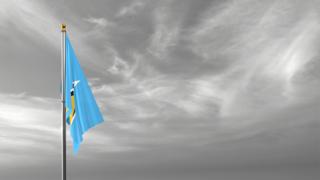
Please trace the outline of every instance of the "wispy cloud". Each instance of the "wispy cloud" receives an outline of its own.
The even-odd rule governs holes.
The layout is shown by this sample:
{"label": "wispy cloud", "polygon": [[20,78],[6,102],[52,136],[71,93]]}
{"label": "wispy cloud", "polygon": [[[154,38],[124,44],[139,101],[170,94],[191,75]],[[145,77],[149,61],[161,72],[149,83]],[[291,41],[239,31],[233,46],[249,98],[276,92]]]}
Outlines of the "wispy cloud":
{"label": "wispy cloud", "polygon": [[[52,161],[51,157],[59,155],[59,147],[61,136],[61,103],[58,99],[34,97],[21,94],[0,94],[1,103],[0,104],[0,126],[2,130],[0,134],[0,142],[2,145],[0,149],[0,153],[6,156],[5,161],[1,161],[0,164],[8,166],[21,166],[41,164],[45,161]],[[117,142],[113,136],[99,133],[99,129],[94,132],[90,132],[89,139],[85,137],[87,145],[83,145],[84,151],[102,152],[118,152],[134,150],[134,147],[129,144]],[[71,148],[71,139],[68,134],[68,148]],[[107,125],[112,128],[114,123],[110,122]],[[44,154],[50,155],[51,156],[44,157],[40,157]],[[21,162],[23,158],[28,164]],[[107,150],[102,150],[107,146]]]}
{"label": "wispy cloud", "polygon": [[116,15],[117,17],[121,17],[134,15],[143,8],[144,8],[145,4],[145,3],[142,2],[144,1],[134,1],[134,2],[126,6],[122,7]]}
{"label": "wispy cloud", "polygon": [[104,18],[96,18],[91,17],[84,19],[86,21],[93,24],[98,27],[104,28],[108,26],[112,26],[113,24],[113,23]]}
{"label": "wispy cloud", "polygon": [[43,152],[51,154],[57,154],[53,150],[55,146],[57,146],[61,121],[59,110],[59,101],[54,99],[46,98],[29,97],[25,95],[15,95],[1,94],[0,97],[1,101],[0,106],[1,111],[0,116],[1,121],[0,126],[2,130],[0,134],[0,141],[2,145],[0,149],[0,154],[7,154],[6,162],[0,161],[8,166],[17,165],[16,162],[21,158],[33,163],[37,163],[42,159],[34,159],[35,151],[39,152],[39,156]]}
{"label": "wispy cloud", "polygon": [[24,1],[20,0],[14,1],[4,1],[2,0],[1,3],[2,4],[0,10],[1,14],[0,18],[4,19],[0,23],[3,26],[7,26],[11,24],[20,27],[20,31],[30,36],[34,37],[35,35],[39,38],[40,37],[46,40],[52,45],[57,47],[60,44],[55,40],[59,38],[59,23],[62,23],[49,12],[45,6],[41,4],[34,1]]}
{"label": "wispy cloud", "polygon": [[[295,98],[291,94],[296,88],[293,82],[296,75],[303,70],[305,65],[317,55],[316,51],[312,50],[312,46],[317,43],[316,37],[319,32],[319,27],[317,21],[313,12],[303,11],[296,15],[298,19],[290,23],[281,21],[284,18],[292,18],[291,10],[297,6],[290,6],[286,9],[282,9],[281,3],[274,2],[262,3],[254,3],[250,5],[255,7],[247,11],[246,6],[253,1],[248,2],[226,3],[223,8],[214,15],[210,11],[206,12],[207,16],[198,27],[194,28],[194,32],[191,38],[194,43],[194,51],[208,61],[213,59],[216,61],[223,59],[227,59],[227,65],[220,75],[206,75],[209,77],[205,81],[212,79],[212,88],[221,90],[222,94],[217,95],[222,101],[222,114],[231,114],[242,111],[246,112],[257,108],[281,105],[285,105]],[[223,83],[214,85],[217,80]],[[247,110],[241,109],[245,106]],[[234,80],[229,78],[234,76]]]}
{"label": "wispy cloud", "polygon": [[147,50],[152,54],[157,57],[162,59],[167,56],[166,55],[171,47],[175,46],[179,36],[179,24],[173,23],[171,23],[171,20],[169,15],[168,14],[168,9],[165,7],[161,7],[154,12],[154,32],[151,37],[150,40],[150,45]]}
{"label": "wispy cloud", "polygon": [[[275,1],[228,1],[218,2],[168,1],[154,2],[136,1],[124,3],[117,1],[105,1],[83,12],[86,2],[79,2],[79,6],[62,6],[59,2],[55,9],[35,1],[16,1],[20,3],[2,1],[0,9],[0,37],[5,39],[0,46],[6,48],[6,40],[12,40],[20,33],[29,37],[26,41],[27,45],[37,42],[53,45],[58,49],[60,41],[58,25],[61,18],[69,21],[71,39],[81,64],[85,71],[106,121],[85,136],[86,140],[77,159],[86,159],[89,152],[91,158],[102,163],[101,168],[107,169],[104,165],[117,163],[147,165],[157,163],[167,165],[173,169],[189,164],[199,168],[252,166],[262,164],[312,164],[317,154],[315,146],[318,135],[318,120],[320,76],[319,71],[319,35],[320,31],[317,8],[308,0],[303,2]],[[28,93],[17,95],[0,94],[0,126],[2,130],[0,134],[0,152],[8,157],[4,163],[11,163],[13,167],[20,158],[27,161],[43,154],[59,155],[55,149],[60,143],[60,104],[56,99],[29,96]],[[5,70],[15,67],[26,60],[26,52],[23,57],[16,53],[19,63],[11,65],[11,61],[6,61]],[[34,66],[26,67],[28,72],[42,67],[39,60]],[[25,80],[22,71],[17,76],[21,81],[7,83],[14,85]],[[17,33],[13,35],[5,28],[11,26]],[[61,11],[65,11],[64,17],[53,16]],[[36,89],[32,84],[25,83],[24,85]],[[56,52],[58,64],[60,54]],[[57,71],[53,76],[61,77]],[[44,81],[48,82],[46,73]]]}

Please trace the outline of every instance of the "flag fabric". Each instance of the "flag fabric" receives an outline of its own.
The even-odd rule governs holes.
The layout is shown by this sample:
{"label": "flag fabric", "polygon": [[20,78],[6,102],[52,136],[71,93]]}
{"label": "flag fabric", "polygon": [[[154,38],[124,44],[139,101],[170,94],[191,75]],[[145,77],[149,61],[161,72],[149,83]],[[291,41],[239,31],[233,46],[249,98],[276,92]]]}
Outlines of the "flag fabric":
{"label": "flag fabric", "polygon": [[65,74],[65,98],[66,116],[66,120],[70,127],[70,132],[72,137],[73,143],[73,150],[75,154],[78,152],[80,144],[83,140],[83,134],[88,130],[98,124],[103,122],[103,118],[98,106],[91,91],[84,73],[83,72],[75,54],[70,41],[66,34],[65,51],[66,55]]}

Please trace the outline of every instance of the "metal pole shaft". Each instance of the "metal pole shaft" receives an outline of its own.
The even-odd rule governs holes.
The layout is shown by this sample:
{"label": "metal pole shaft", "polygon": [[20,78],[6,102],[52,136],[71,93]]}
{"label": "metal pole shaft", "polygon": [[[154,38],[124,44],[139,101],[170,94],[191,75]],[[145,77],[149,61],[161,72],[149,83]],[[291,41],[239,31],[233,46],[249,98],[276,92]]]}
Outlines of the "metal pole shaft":
{"label": "metal pole shaft", "polygon": [[66,30],[66,26],[65,24],[61,24],[61,77],[62,91],[61,95],[62,105],[62,163],[62,180],[66,180],[66,117],[65,98],[65,74],[66,69],[65,67],[66,55],[65,46]]}

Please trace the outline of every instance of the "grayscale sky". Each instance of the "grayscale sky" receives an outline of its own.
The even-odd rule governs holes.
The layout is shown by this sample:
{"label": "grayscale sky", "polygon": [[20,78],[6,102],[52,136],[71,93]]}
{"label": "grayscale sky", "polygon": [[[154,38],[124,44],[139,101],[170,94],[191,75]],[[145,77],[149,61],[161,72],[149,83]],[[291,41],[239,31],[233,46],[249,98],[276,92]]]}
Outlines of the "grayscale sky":
{"label": "grayscale sky", "polygon": [[65,22],[76,53],[91,86],[105,119],[104,123],[88,132],[77,156],[72,154],[70,137],[68,133],[68,179],[73,180],[267,180],[319,180],[320,153],[320,0],[312,0],[143,0],[0,0],[0,180],[56,180],[60,178],[61,143],[60,64],[60,50],[61,38],[59,23]]}

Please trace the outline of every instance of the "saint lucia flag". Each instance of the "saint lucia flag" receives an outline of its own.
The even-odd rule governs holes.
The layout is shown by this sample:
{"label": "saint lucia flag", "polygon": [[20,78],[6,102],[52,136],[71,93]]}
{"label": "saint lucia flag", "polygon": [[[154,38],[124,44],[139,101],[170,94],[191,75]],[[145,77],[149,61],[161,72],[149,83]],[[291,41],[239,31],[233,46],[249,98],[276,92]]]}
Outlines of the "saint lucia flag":
{"label": "saint lucia flag", "polygon": [[83,141],[83,134],[88,130],[98,124],[103,122],[103,118],[92,93],[85,76],[82,70],[74,52],[70,40],[66,34],[65,51],[66,55],[65,74],[65,97],[66,117],[66,121],[70,126],[70,130],[73,141],[73,149],[75,154],[78,152],[80,143]]}

